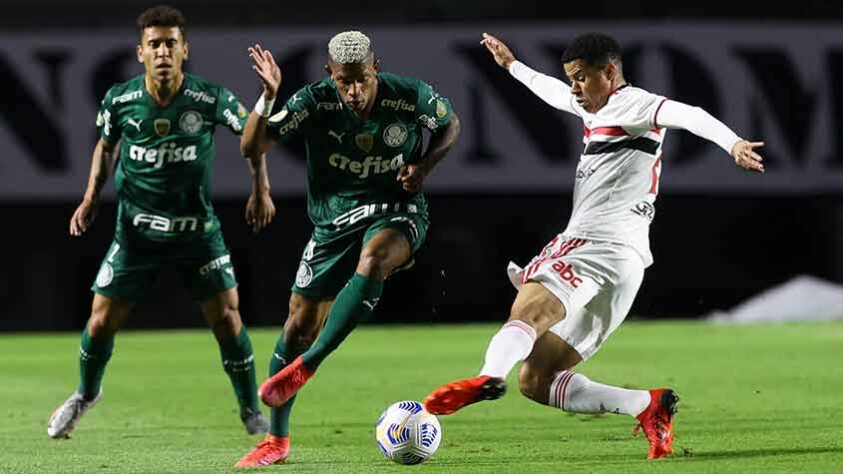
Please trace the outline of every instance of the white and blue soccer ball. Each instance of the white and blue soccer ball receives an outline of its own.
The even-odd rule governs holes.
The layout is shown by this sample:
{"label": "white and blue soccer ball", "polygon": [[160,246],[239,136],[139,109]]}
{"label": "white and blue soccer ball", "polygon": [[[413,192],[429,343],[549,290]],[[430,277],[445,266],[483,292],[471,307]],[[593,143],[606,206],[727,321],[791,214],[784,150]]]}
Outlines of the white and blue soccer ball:
{"label": "white and blue soccer ball", "polygon": [[421,403],[414,401],[401,401],[392,405],[385,410],[378,420],[376,428],[376,441],[381,452],[389,459],[400,464],[409,465],[422,463],[435,453],[439,446],[442,439],[442,430],[437,417],[426,411]]}

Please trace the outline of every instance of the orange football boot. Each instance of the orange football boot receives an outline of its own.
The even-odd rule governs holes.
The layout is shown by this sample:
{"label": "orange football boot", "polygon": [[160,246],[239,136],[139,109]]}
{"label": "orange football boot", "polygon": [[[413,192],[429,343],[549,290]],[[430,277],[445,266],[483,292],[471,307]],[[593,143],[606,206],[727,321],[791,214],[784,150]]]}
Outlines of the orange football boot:
{"label": "orange football boot", "polygon": [[258,390],[258,395],[265,404],[271,407],[280,407],[296,394],[315,373],[307,368],[303,363],[302,357],[300,355],[291,363],[262,383]]}
{"label": "orange football boot", "polygon": [[673,426],[673,417],[677,411],[677,404],[679,398],[672,389],[650,389],[651,401],[647,408],[636,417],[639,421],[639,425],[632,431],[635,436],[642,428],[648,440],[650,445],[647,460],[658,459],[666,456],[671,453],[674,439]]}
{"label": "orange football boot", "polygon": [[504,379],[484,375],[448,383],[432,391],[425,399],[423,403],[428,412],[437,415],[444,415],[451,414],[468,405],[484,400],[493,400],[501,398],[506,393],[506,384]]}
{"label": "orange football boot", "polygon": [[251,451],[242,458],[234,467],[239,468],[258,467],[282,463],[288,458],[290,451],[290,436],[279,437],[267,434],[265,438]]}

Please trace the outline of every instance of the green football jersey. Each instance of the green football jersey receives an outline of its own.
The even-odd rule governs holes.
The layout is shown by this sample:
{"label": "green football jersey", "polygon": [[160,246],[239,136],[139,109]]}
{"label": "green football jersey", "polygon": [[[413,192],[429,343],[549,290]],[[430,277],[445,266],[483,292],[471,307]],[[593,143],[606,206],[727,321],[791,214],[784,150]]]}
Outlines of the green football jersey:
{"label": "green football jersey", "polygon": [[379,72],[377,93],[369,120],[362,121],[344,105],[330,77],[301,89],[288,99],[284,108],[268,120],[268,135],[279,141],[303,139],[306,145],[308,180],[308,210],[310,218],[319,230],[338,231],[381,214],[393,212],[427,213],[425,197],[420,193],[412,194],[404,191],[396,178],[402,166],[419,162],[424,142],[423,129],[434,131],[450,122],[451,104],[428,84],[418,79]]}
{"label": "green football jersey", "polygon": [[218,124],[224,125],[237,135],[241,134],[249,113],[230,91],[195,75],[185,74],[181,87],[169,105],[160,108],[146,90],[143,74],[112,87],[103,99],[97,118],[97,125],[100,137],[109,144],[119,144],[119,160],[115,175],[118,204],[117,234],[125,239],[139,237],[155,241],[189,241],[219,230],[220,224],[211,205],[211,174],[215,154],[214,131]]}

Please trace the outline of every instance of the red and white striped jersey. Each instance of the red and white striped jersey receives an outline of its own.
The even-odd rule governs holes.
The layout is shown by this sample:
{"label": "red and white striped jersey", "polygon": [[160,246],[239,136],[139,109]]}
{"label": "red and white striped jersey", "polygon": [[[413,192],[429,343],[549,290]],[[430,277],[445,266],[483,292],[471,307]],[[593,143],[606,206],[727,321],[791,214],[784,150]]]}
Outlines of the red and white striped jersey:
{"label": "red and white striped jersey", "polygon": [[647,267],[653,262],[649,244],[649,227],[655,213],[654,203],[656,199],[661,168],[661,151],[666,129],[658,127],[655,116],[666,99],[636,87],[625,85],[613,93],[605,106],[595,113],[589,113],[577,104],[566,83],[539,73],[517,61],[510,66],[511,74],[552,106],[579,116],[584,122],[583,151],[576,170],[572,214],[564,233],[570,237],[621,243],[633,247],[641,256]]}

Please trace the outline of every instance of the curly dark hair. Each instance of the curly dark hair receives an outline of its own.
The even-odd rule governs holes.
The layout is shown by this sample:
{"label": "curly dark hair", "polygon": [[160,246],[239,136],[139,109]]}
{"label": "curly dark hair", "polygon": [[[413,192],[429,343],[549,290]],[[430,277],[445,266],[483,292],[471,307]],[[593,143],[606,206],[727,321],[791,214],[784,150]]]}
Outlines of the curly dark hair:
{"label": "curly dark hair", "polygon": [[563,53],[561,60],[563,64],[578,59],[583,61],[586,65],[600,69],[604,67],[610,62],[620,64],[621,62],[621,51],[618,42],[613,38],[607,35],[600,33],[585,33],[576,37],[571,44],[567,46]]}
{"label": "curly dark hair", "polygon": [[161,26],[166,27],[178,27],[183,39],[185,38],[185,33],[186,19],[180,10],[166,5],[159,5],[148,9],[142,12],[137,19],[137,26],[142,39],[145,28]]}

